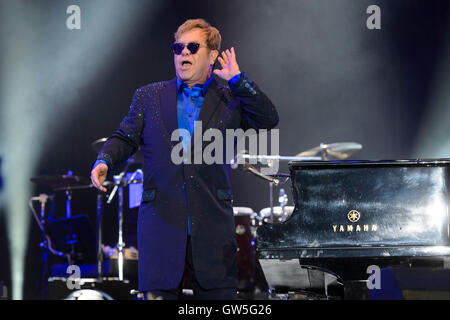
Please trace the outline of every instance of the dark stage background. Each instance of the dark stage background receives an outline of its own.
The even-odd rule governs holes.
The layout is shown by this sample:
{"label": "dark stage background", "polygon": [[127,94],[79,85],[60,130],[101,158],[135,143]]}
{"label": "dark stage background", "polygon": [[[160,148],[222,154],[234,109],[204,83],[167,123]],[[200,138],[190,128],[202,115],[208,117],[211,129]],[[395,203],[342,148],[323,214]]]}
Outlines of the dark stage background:
{"label": "dark stage background", "polygon": [[[14,276],[21,271],[11,269],[12,256],[24,249],[23,293],[14,295],[18,299],[40,299],[36,287],[39,276],[41,234],[27,206],[29,196],[52,191],[30,183],[31,176],[63,174],[70,170],[87,178],[96,155],[90,146],[93,141],[111,134],[127,112],[134,90],[151,82],[171,79],[175,76],[170,45],[177,27],[188,18],[203,17],[222,32],[222,49],[234,46],[240,68],[264,90],[278,108],[280,119],[280,155],[291,156],[324,143],[352,141],[363,144],[363,149],[352,159],[396,159],[448,157],[450,153],[445,134],[448,122],[446,91],[449,51],[449,1],[373,0],[189,1],[96,0],[84,1],[63,1],[43,0],[25,1],[1,0],[1,99],[2,123],[0,142],[1,174],[4,180],[0,195],[0,277],[12,291]],[[232,183],[235,205],[249,207],[257,211],[269,206],[267,183],[243,172],[233,170]],[[86,213],[95,221],[96,192],[92,189],[73,192],[73,214]],[[105,244],[114,245],[116,241],[116,203],[104,209]],[[381,30],[370,30],[366,27],[367,7],[374,4],[381,8]],[[81,30],[68,30],[66,8],[73,3],[81,8]],[[55,216],[64,217],[64,194],[56,193]],[[25,235],[25,247],[17,247],[12,243],[15,236],[23,238],[13,230],[22,230]],[[23,202],[22,212],[16,212],[10,201]],[[25,189],[29,191],[20,198],[14,197]],[[285,162],[279,169],[283,173],[288,171]],[[290,185],[285,186],[291,204]]]}

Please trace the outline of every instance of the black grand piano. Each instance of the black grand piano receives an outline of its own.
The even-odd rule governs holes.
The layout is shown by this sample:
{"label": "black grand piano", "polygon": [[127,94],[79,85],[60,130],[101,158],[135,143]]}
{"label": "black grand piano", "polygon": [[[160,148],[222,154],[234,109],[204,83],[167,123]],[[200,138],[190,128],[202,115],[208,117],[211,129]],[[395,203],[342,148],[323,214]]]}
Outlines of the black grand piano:
{"label": "black grand piano", "polygon": [[323,270],[326,275],[333,275],[346,293],[352,292],[355,283],[367,281],[369,276],[367,268],[372,265],[380,267],[402,265],[407,267],[416,266],[435,268],[445,267],[446,257],[450,255],[450,223],[449,218],[450,194],[450,159],[433,159],[429,160],[362,161],[304,161],[290,162],[289,166],[295,209],[286,221],[276,224],[265,224],[257,229],[257,249],[260,263],[272,288],[277,286],[277,277],[294,288],[300,269]]}

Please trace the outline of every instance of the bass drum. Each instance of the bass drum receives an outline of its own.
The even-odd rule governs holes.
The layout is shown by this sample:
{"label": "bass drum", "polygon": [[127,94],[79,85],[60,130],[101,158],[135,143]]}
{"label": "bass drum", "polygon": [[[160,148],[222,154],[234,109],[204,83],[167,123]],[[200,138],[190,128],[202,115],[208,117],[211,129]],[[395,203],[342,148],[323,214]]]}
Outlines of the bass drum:
{"label": "bass drum", "polygon": [[238,247],[238,268],[239,278],[238,289],[240,298],[252,299],[259,296],[263,293],[267,292],[268,286],[257,257],[256,246],[256,229],[259,224],[259,218],[257,213],[250,208],[244,207],[234,207],[233,209],[235,222],[235,229]]}

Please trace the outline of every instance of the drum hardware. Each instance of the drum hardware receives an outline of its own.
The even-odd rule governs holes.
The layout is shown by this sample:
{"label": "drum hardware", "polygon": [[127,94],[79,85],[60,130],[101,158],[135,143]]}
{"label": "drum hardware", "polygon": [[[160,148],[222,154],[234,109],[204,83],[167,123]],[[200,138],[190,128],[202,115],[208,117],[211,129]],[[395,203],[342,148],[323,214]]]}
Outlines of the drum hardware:
{"label": "drum hardware", "polygon": [[[281,188],[279,192],[278,202],[279,202],[281,209],[283,213],[283,216],[285,213],[285,207],[288,202],[288,197],[283,188]],[[272,211],[273,213],[273,208]]]}
{"label": "drum hardware", "polygon": [[[117,244],[118,254],[118,266],[119,280],[123,282],[123,275],[124,253],[125,244],[123,238],[123,215],[124,187],[125,187],[132,183],[142,183],[142,179],[136,179],[137,173],[144,174],[140,168],[136,170],[128,180],[126,177],[126,173],[132,164],[142,164],[144,161],[142,150],[139,148],[132,157],[128,159],[124,167],[118,175],[113,176],[113,182],[106,182],[102,185],[108,184],[114,186],[105,203],[110,204],[117,192],[118,196],[118,240]],[[102,274],[102,261],[103,257],[102,246],[102,236],[101,238],[102,230],[102,216],[104,195],[99,194],[97,199],[97,229],[98,273],[99,279]],[[92,149],[97,153],[99,153],[108,138],[100,138],[91,143]]]}
{"label": "drum hardware", "polygon": [[[47,229],[47,218],[45,214],[46,208],[46,204],[49,200],[53,200],[54,195],[41,194],[37,197],[30,197],[29,206],[41,231],[43,240],[39,245],[42,250],[40,283],[41,289],[41,295],[44,300],[47,296],[47,286],[48,252],[60,257],[66,258],[69,265],[72,264],[70,253],[69,255],[54,249]],[[53,191],[64,191],[66,199],[66,218],[71,218],[71,211],[72,191],[80,189],[93,188],[90,179],[83,177],[74,175],[72,170],[68,170],[67,174],[61,175],[43,175],[34,177],[29,180],[39,185],[53,189]],[[34,201],[40,201],[40,215],[37,214],[32,203]]]}
{"label": "drum hardware", "polygon": [[[239,164],[242,164],[241,168],[245,171],[252,173],[252,174],[269,182],[269,204],[271,209],[272,215],[271,220],[273,220],[273,210],[274,204],[273,193],[274,185],[284,184],[289,180],[290,176],[286,174],[279,174],[267,175],[262,173],[252,166],[244,161],[255,162],[265,164],[269,167],[274,167],[275,162],[282,161],[317,161],[322,159],[318,156],[290,156],[268,155],[253,155],[245,153],[241,151],[232,162],[231,165],[232,168],[237,168]],[[282,181],[278,178],[282,178],[285,180]]]}
{"label": "drum hardware", "polygon": [[286,220],[290,218],[294,210],[294,206],[275,206],[272,208],[268,207],[261,210],[259,214],[260,218],[264,223],[275,224],[282,223],[286,221]]}
{"label": "drum hardware", "polygon": [[43,175],[31,178],[30,180],[35,183],[42,186],[49,187],[56,191],[63,190],[71,190],[80,189],[91,188],[92,186],[90,179],[83,177],[74,175],[72,170],[69,170],[67,174],[63,175]]}
{"label": "drum hardware", "polygon": [[[41,298],[46,300],[47,296],[47,289],[46,282],[48,266],[48,252],[50,252],[61,257],[67,257],[61,252],[57,251],[52,248],[52,244],[47,232],[47,218],[45,214],[46,210],[46,204],[49,199],[51,200],[55,197],[52,195],[45,194],[41,194],[36,197],[31,197],[29,201],[29,206],[41,231],[42,237],[42,241],[39,245],[42,251],[41,262],[40,284],[41,292]],[[40,213],[39,216],[33,206],[33,201],[39,201],[40,205]]]}
{"label": "drum hardware", "polygon": [[287,206],[288,202],[288,197],[284,189],[282,187],[279,192],[278,203],[279,201],[279,206],[265,208],[260,211],[259,216],[262,222],[269,223],[281,223],[287,220],[291,216],[295,206]]}
{"label": "drum hardware", "polygon": [[[92,188],[93,186],[91,183],[90,179],[83,177],[74,175],[72,170],[70,170],[64,175],[43,175],[31,178],[30,180],[35,183],[42,186],[51,188],[55,191],[65,191],[66,199],[66,218],[71,218],[71,209],[72,191],[74,190]],[[50,243],[46,230],[45,209],[45,205],[49,198],[51,200],[55,197],[52,195],[42,194],[38,197],[31,197],[29,205],[33,213],[39,226],[43,233],[44,241],[41,245],[41,247],[46,248],[51,252],[62,257],[66,256],[62,253],[52,249]],[[31,202],[35,200],[41,201],[41,214],[40,219],[38,219]]]}
{"label": "drum hardware", "polygon": [[[89,178],[86,178],[74,175],[73,171],[69,171],[65,175],[43,175],[34,177],[29,180],[39,185],[50,188],[55,191],[64,191],[66,200],[65,210],[67,219],[71,218],[71,208],[72,194],[73,190],[84,189],[93,187]],[[47,280],[46,277],[48,260],[47,256],[48,252],[67,259],[69,265],[72,263],[70,254],[66,254],[58,251],[53,248],[50,236],[48,234],[45,213],[46,203],[49,199],[53,199],[53,195],[42,194],[38,197],[33,197],[30,201],[29,205],[43,234],[43,240],[40,246],[43,250],[42,257],[42,284]],[[106,194],[99,191],[97,195],[96,252],[97,250],[97,280],[102,281],[103,271],[102,232],[102,221]],[[143,173],[140,169],[135,172],[131,178],[124,180],[124,176],[129,164],[137,162],[134,158],[130,158],[127,162],[127,166],[119,177],[115,176],[115,182],[105,181],[102,185],[111,189],[110,185],[115,187],[114,191],[109,197],[110,202],[118,190],[119,194],[119,204],[123,203],[123,194],[120,195],[122,187],[132,183],[142,183],[142,179],[136,179],[136,173]],[[118,249],[122,251],[124,247],[122,235],[123,212],[121,207],[119,213],[120,228],[119,233]],[[121,281],[123,281],[123,253],[121,252],[118,262],[118,267]],[[32,201],[41,201],[41,216],[39,217],[32,205]],[[47,294],[46,287],[42,287],[42,295],[44,299]]]}
{"label": "drum hardware", "polygon": [[284,207],[288,202],[288,197],[283,188],[281,188],[279,192],[279,200],[278,200],[281,207]]}
{"label": "drum hardware", "polygon": [[[125,248],[123,249],[124,259],[127,260],[138,260],[138,252],[136,248],[132,247],[130,248]],[[118,248],[114,247],[112,248],[108,246],[103,246],[102,249],[105,255],[109,257],[109,259],[118,259]]]}
{"label": "drum hardware", "polygon": [[145,300],[145,293],[137,290],[135,289],[131,289],[130,291],[130,295],[135,296],[136,296],[136,300]]}
{"label": "drum hardware", "polygon": [[64,175],[44,175],[36,177],[30,179],[31,181],[43,186],[52,188],[55,191],[65,191],[66,199],[66,217],[70,219],[71,213],[71,209],[72,191],[80,189],[92,188],[93,186],[88,178],[78,176],[74,175],[72,170],[70,170]]}
{"label": "drum hardware", "polygon": [[114,300],[111,296],[104,292],[99,290],[87,289],[80,289],[82,290],[78,290],[74,291],[67,296],[64,300]]}
{"label": "drum hardware", "polygon": [[[134,163],[134,160],[130,158],[127,163],[123,171],[113,177],[114,182],[113,183],[114,187],[109,196],[106,204],[110,204],[117,191],[118,197],[118,240],[117,245],[118,253],[118,257],[117,261],[118,265],[119,280],[123,282],[123,275],[124,253],[125,244],[123,238],[123,212],[124,192],[124,188],[130,184],[140,182],[143,180],[137,179],[136,180],[136,176],[139,172],[142,176],[142,170],[140,169],[136,170],[128,180],[126,177],[127,169],[131,163]],[[97,245],[101,246],[101,242]]]}

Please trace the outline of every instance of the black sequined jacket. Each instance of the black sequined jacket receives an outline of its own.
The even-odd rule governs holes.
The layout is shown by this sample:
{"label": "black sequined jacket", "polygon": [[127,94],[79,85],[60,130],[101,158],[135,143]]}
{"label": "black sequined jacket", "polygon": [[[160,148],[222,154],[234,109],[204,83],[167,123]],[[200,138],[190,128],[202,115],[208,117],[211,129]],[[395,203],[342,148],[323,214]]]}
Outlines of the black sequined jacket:
{"label": "black sequined jacket", "polygon": [[[167,81],[149,84],[136,90],[128,114],[122,121],[118,130],[107,140],[99,154],[97,159],[106,161],[112,170],[131,156],[140,147],[144,157],[144,190],[138,216],[139,284],[139,291],[155,289],[172,289],[178,286],[183,274],[185,261],[188,217],[189,215],[192,250],[195,274],[201,286],[205,288],[237,287],[237,249],[230,183],[230,164],[226,159],[220,163],[207,164],[203,161],[199,164],[195,164],[195,145],[202,145],[203,151],[211,141],[202,141],[201,135],[194,131],[191,146],[191,163],[174,164],[172,151],[180,142],[172,140],[172,134],[177,128],[177,84],[176,79]],[[214,79],[208,88],[198,120],[202,122],[202,134],[213,128],[223,132],[223,144],[226,145],[226,129],[272,129],[278,124],[278,114],[275,107],[265,94],[243,72],[237,83],[229,86],[222,86]]]}

